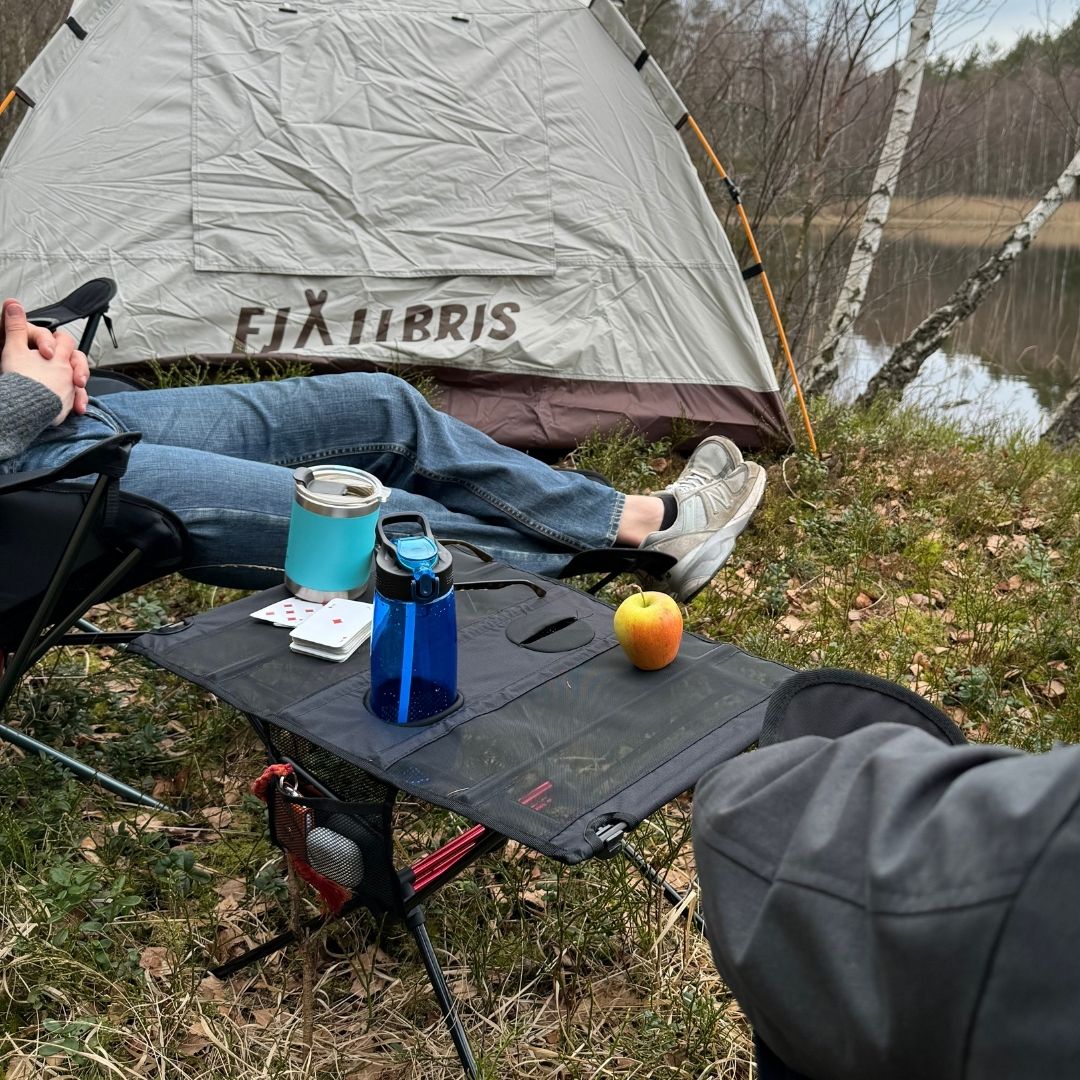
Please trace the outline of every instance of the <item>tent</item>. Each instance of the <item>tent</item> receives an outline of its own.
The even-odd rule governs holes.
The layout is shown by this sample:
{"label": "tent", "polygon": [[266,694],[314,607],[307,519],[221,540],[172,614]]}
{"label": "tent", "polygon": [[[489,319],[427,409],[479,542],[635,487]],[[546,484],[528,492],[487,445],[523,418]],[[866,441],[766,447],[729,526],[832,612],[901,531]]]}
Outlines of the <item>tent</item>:
{"label": "tent", "polygon": [[118,281],[121,346],[96,358],[102,364],[246,354],[304,359],[331,367],[423,368],[442,384],[442,407],[512,446],[568,446],[628,419],[653,436],[670,433],[672,418],[685,418],[751,446],[791,439],[778,385],[742,276],[682,139],[686,107],[610,0],[336,0],[75,0],[73,11],[15,87],[28,109],[0,165],[0,250],[6,291],[39,303],[89,277],[108,275]]}

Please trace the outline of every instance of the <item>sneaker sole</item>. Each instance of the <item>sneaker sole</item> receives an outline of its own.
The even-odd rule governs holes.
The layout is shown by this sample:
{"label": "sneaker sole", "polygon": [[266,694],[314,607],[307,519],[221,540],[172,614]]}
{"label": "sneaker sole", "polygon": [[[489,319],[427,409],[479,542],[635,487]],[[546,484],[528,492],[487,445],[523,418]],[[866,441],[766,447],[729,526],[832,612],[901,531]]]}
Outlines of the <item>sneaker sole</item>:
{"label": "sneaker sole", "polygon": [[745,529],[762,499],[766,478],[765,470],[759,467],[756,474],[731,520],[721,529],[712,534],[697,549],[686,556],[661,580],[675,595],[680,602],[687,604],[708,584],[731,555],[738,537]]}

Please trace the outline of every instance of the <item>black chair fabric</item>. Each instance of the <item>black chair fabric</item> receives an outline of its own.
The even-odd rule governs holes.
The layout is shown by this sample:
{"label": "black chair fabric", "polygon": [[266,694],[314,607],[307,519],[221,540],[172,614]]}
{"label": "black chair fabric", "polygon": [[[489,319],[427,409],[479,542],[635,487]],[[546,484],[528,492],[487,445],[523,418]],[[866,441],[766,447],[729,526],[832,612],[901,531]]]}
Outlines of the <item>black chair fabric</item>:
{"label": "black chair fabric", "polygon": [[[58,468],[16,473],[0,478],[0,559],[6,571],[0,578],[0,653],[14,652],[23,638],[49,586],[55,570],[85,508],[97,475],[119,479],[126,469],[129,450],[139,439],[138,433],[127,433],[103,440]],[[136,549],[142,558],[99,599],[109,599],[182,567],[186,549],[186,535],[180,520],[165,507],[148,499],[115,490],[99,507],[54,608],[57,617],[71,612]],[[124,376],[118,381],[92,376],[88,389],[95,395],[115,389],[139,389],[140,385]]]}
{"label": "black chair fabric", "polygon": [[[47,589],[54,570],[84,508],[91,489],[90,484],[75,483],[0,494],[0,559],[6,570],[0,577],[0,652],[11,652],[17,647]],[[134,547],[142,551],[144,557],[101,599],[109,599],[181,568],[185,549],[185,533],[179,520],[165,508],[140,497],[122,493],[116,503],[113,525],[108,529],[100,519],[86,536],[57,606],[57,612],[67,612],[112,572]]]}
{"label": "black chair fabric", "polygon": [[117,290],[115,282],[107,278],[96,278],[84,283],[62,299],[50,305],[27,311],[28,322],[51,329],[106,311]]}

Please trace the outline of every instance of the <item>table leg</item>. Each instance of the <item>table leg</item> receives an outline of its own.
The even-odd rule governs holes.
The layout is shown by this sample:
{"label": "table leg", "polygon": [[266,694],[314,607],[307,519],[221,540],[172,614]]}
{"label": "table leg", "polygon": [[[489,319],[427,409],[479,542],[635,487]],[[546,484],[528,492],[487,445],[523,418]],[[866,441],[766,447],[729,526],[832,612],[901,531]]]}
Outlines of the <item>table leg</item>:
{"label": "table leg", "polygon": [[422,906],[416,906],[407,913],[406,922],[416,942],[426,969],[429,980],[437,999],[466,1076],[473,1080],[478,1080],[479,1075],[467,1036],[457,1012],[456,1006],[427,932]]}
{"label": "table leg", "polygon": [[[226,963],[210,969],[210,973],[217,978],[224,980],[246,967],[284,949],[297,940],[297,934],[292,930],[288,930],[249,950],[243,954]],[[305,936],[316,932],[329,923],[365,906],[360,900],[352,900],[344,905],[338,913],[317,916],[306,921],[301,928]]]}
{"label": "table leg", "polygon": [[[660,887],[665,898],[673,907],[678,907],[686,898],[666,880],[657,868],[647,861],[639,851],[624,840],[620,849],[625,856],[649,882]],[[695,912],[693,916],[693,925],[701,934],[706,935],[705,922],[701,914]]]}

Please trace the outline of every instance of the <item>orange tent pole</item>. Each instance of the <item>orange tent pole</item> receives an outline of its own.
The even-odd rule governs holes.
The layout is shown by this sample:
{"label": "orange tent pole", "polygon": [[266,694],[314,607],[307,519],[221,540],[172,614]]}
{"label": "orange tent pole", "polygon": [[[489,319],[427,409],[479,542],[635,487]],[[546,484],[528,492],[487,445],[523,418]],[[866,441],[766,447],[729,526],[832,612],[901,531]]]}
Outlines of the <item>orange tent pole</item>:
{"label": "orange tent pole", "polygon": [[0,103],[0,116],[7,109],[16,95],[16,92],[13,88],[3,99]]}
{"label": "orange tent pole", "polygon": [[786,335],[772,289],[753,235],[751,227],[737,187],[731,181],[710,144],[692,116],[687,114],[687,122],[701,143],[719,176],[726,184],[733,200],[745,233],[755,266],[760,267],[760,275],[767,300],[778,333],[779,339],[792,379],[804,424],[808,435],[811,451],[818,457],[818,450],[813,429]]}

